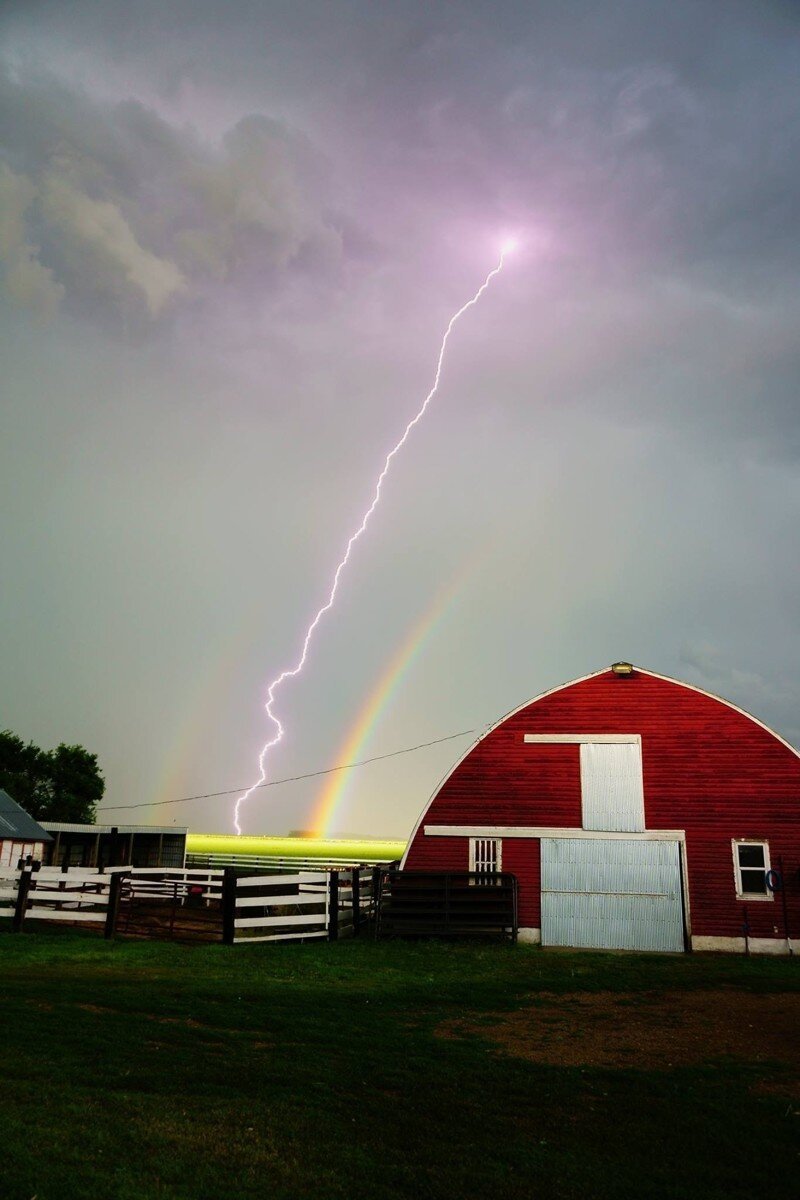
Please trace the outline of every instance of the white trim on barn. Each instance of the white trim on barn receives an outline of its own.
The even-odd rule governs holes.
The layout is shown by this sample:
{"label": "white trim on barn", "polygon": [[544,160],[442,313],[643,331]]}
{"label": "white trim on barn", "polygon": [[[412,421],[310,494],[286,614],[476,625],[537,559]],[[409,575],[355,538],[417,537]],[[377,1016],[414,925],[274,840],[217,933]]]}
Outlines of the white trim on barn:
{"label": "white trim on barn", "polygon": [[424,832],[425,836],[504,838],[562,838],[608,840],[685,841],[685,830],[646,830],[639,832],[619,832],[583,829],[570,827],[455,826],[443,825],[425,825]]}
{"label": "white trim on barn", "polygon": [[703,936],[691,936],[691,949],[696,952],[745,953],[749,947],[750,954],[781,955],[786,954],[788,948],[794,954],[800,953],[800,939],[770,938],[750,938],[748,942],[743,937]]}
{"label": "white trim on barn", "polygon": [[632,744],[641,746],[641,734],[557,734],[550,733],[546,734],[524,734],[524,743],[533,744],[559,744],[600,745]]}
{"label": "white trim on barn", "polygon": [[517,939],[519,943],[537,945],[541,944],[541,929],[537,927],[522,927],[518,929]]}

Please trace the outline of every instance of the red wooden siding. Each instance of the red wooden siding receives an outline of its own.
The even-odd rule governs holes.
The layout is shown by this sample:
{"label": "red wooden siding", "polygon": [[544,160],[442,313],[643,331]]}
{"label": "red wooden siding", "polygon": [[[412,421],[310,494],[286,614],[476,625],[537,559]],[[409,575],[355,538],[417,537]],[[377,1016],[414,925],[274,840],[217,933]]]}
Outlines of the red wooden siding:
{"label": "red wooden siding", "polygon": [[[581,827],[579,746],[525,744],[524,733],[641,733],[646,828],[685,830],[692,934],[702,936],[741,936],[745,904],[753,937],[785,937],[781,901],[736,900],[731,840],[735,838],[767,839],[773,868],[783,855],[787,884],[790,934],[800,939],[800,758],[771,732],[723,702],[680,683],[638,671],[626,679],[607,671],[542,697],[510,716],[478,743],[449,776],[431,802],[410,847],[405,865],[409,869],[468,869],[467,840],[424,836],[424,825],[473,825]],[[503,839],[503,866],[520,879],[520,925],[539,926],[539,843],[533,839]]]}

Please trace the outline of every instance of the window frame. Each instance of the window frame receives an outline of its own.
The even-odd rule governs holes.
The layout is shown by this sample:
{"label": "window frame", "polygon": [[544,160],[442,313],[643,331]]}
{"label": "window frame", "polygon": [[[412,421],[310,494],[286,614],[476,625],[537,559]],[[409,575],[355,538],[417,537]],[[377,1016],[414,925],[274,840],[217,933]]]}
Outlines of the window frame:
{"label": "window frame", "polygon": [[759,847],[763,849],[764,857],[764,870],[765,876],[771,869],[771,865],[768,840],[756,838],[733,838],[732,843],[732,850],[736,896],[736,900],[756,903],[774,901],[774,894],[765,883],[765,893],[745,892],[742,885],[742,869],[739,858],[739,848],[748,846]]}
{"label": "window frame", "polygon": [[[502,839],[489,837],[470,837],[469,842],[469,869],[471,873],[484,874],[498,874],[502,872]],[[478,843],[491,843],[495,844],[495,866],[493,871],[488,870],[484,867],[477,866],[479,860],[477,855]]]}

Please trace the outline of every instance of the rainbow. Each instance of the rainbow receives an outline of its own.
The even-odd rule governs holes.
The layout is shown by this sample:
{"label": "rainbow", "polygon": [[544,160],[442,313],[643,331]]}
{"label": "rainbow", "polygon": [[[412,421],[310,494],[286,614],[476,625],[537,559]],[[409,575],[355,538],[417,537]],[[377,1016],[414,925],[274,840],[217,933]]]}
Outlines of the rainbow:
{"label": "rainbow", "polygon": [[160,770],[159,779],[152,792],[154,805],[185,794],[187,769],[197,750],[199,740],[214,723],[214,716],[219,704],[219,697],[233,691],[245,657],[254,655],[264,621],[263,600],[257,597],[231,630],[225,631],[214,656],[199,657],[196,678],[190,690],[191,701],[184,706]]}
{"label": "rainbow", "polygon": [[[187,706],[170,747],[153,795],[154,802],[173,799],[185,786],[186,766],[194,754],[200,732],[211,719],[220,695],[233,687],[243,654],[250,652],[263,622],[263,603],[255,601],[246,617],[226,636],[214,659],[202,661],[193,693],[195,703]],[[413,625],[390,662],[380,674],[341,747],[334,763],[348,763],[356,760],[380,718],[411,667],[466,583],[487,555],[490,545],[484,544],[457,570],[453,579],[437,591],[429,606]],[[331,777],[314,807],[310,828],[316,831],[327,829],[347,789],[349,771],[340,771]]]}
{"label": "rainbow", "polygon": [[[364,756],[364,749],[381,717],[394,697],[410,669],[462,590],[466,581],[475,571],[478,561],[484,559],[485,553],[468,557],[467,563],[457,571],[455,578],[439,589],[428,607],[412,626],[386,666],[381,671],[332,762],[345,764],[357,761]],[[341,771],[331,776],[326,783],[312,811],[309,823],[314,836],[318,838],[329,837],[331,824],[343,800],[349,784],[349,771]]]}

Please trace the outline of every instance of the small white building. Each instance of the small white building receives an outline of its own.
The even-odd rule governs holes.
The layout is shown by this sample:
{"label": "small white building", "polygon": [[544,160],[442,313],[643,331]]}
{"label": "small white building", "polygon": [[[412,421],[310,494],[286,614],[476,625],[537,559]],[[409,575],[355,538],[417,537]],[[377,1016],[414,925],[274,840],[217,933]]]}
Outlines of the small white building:
{"label": "small white building", "polygon": [[31,817],[4,790],[0,789],[0,867],[15,867],[20,859],[30,858],[39,861],[43,859],[45,846],[53,840],[50,834]]}

